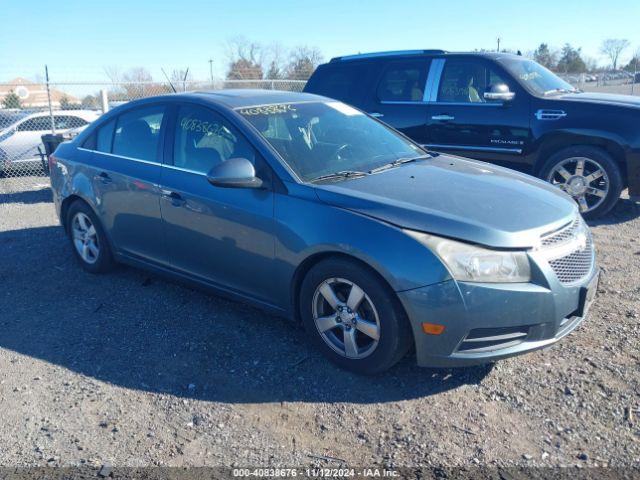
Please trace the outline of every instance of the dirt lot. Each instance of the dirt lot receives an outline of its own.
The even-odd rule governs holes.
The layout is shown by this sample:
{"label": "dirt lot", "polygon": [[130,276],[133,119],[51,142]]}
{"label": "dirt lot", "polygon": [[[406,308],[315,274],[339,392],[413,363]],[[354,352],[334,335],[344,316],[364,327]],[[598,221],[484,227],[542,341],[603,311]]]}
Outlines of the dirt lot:
{"label": "dirt lot", "polygon": [[12,192],[5,178],[5,192],[0,194],[0,434],[0,466],[88,465],[141,466],[151,465],[302,466],[314,463],[337,466],[342,458],[347,465],[434,466],[592,465],[640,466],[640,223],[639,208],[624,199],[613,214],[593,227],[600,263],[604,270],[600,291],[589,320],[554,348],[480,368],[456,370],[419,369],[409,357],[391,371],[377,377],[361,377],[336,369],[310,348],[300,327],[246,306],[211,296],[125,266],[107,276],[91,276],[78,267],[56,218],[45,178],[33,190]]}

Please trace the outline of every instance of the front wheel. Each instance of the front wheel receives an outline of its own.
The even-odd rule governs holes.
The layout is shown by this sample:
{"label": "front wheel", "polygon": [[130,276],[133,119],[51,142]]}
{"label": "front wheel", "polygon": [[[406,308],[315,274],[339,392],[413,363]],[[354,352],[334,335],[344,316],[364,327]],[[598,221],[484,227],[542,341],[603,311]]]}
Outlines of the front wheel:
{"label": "front wheel", "polygon": [[399,361],[410,348],[412,336],[408,321],[393,292],[374,272],[356,262],[340,258],[323,260],[312,268],[306,276],[301,287],[300,310],[305,327],[317,347],[331,360],[340,366],[358,373],[371,374],[386,370]]}
{"label": "front wheel", "polygon": [[605,215],[615,206],[623,187],[622,175],[619,166],[606,151],[596,147],[584,146],[576,146],[564,149],[551,156],[545,163],[540,173],[540,177],[548,181],[572,196],[577,203],[581,214],[586,218],[595,218]]}

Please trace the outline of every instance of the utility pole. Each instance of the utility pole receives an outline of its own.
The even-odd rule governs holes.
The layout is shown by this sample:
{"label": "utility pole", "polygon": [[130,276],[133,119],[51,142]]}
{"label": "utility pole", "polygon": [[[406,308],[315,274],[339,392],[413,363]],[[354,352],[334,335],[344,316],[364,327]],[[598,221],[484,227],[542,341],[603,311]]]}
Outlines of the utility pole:
{"label": "utility pole", "polygon": [[499,37],[497,37],[497,52],[500,52],[500,46],[501,38]]}
{"label": "utility pole", "polygon": [[213,60],[212,58],[208,60],[210,68],[210,77],[211,87],[213,87]]}

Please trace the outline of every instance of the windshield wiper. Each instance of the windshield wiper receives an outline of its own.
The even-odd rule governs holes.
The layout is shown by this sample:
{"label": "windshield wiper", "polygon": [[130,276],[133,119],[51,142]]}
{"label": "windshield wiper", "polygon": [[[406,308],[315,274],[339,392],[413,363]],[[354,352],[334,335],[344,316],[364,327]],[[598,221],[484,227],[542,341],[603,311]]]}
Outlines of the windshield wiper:
{"label": "windshield wiper", "polygon": [[342,171],[334,172],[329,174],[318,176],[310,181],[313,182],[331,179],[340,178],[346,178],[359,177],[369,175],[368,172],[352,170],[344,170]]}
{"label": "windshield wiper", "polygon": [[392,168],[396,167],[403,164],[413,162],[432,157],[429,155],[423,155],[415,157],[403,158],[396,159],[388,163],[375,168],[368,172],[372,174]]}

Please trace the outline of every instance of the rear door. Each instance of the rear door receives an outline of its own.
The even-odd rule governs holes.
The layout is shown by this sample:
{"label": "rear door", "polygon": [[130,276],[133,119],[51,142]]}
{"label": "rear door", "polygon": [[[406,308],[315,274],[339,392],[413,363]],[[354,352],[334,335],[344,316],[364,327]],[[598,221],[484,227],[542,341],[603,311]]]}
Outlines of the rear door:
{"label": "rear door", "polygon": [[418,143],[426,143],[426,129],[428,110],[426,87],[430,63],[429,58],[416,58],[387,62],[379,73],[376,82],[369,90],[366,109],[368,113],[402,132]]}
{"label": "rear door", "polygon": [[165,105],[158,104],[138,107],[125,112],[103,125],[85,141],[82,148],[86,153],[86,175],[93,185],[96,198],[96,205],[102,222],[116,249],[133,257],[158,263],[166,262],[166,258],[162,236],[159,197],[159,184],[162,159],[162,139],[166,122]]}
{"label": "rear door", "polygon": [[[527,150],[531,136],[530,132],[529,97],[526,93],[510,76],[494,63],[482,57],[464,57],[460,56],[437,60],[444,63],[441,75],[435,81],[428,113],[427,146],[435,151],[443,151],[474,158],[502,163],[515,163],[524,162],[524,154]],[[488,100],[484,98],[484,93],[490,90],[491,85],[506,84],[515,95],[514,99],[508,102]]]}

